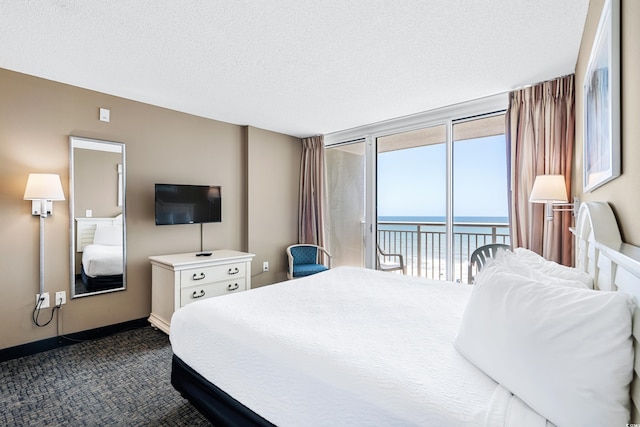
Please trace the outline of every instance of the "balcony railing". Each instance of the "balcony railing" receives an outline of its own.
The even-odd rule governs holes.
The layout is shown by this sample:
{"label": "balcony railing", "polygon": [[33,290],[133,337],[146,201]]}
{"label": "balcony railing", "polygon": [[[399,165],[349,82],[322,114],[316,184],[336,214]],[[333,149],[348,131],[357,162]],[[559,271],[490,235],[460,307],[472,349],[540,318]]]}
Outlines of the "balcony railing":
{"label": "balcony railing", "polygon": [[[446,278],[447,263],[445,222],[406,222],[378,221],[378,243],[385,252],[403,254],[405,262],[407,275],[443,280]],[[454,281],[466,283],[468,274],[468,260],[475,249],[486,244],[495,243],[501,243],[510,244],[509,228],[508,224],[502,223],[454,223],[454,239],[453,243],[454,263]]]}

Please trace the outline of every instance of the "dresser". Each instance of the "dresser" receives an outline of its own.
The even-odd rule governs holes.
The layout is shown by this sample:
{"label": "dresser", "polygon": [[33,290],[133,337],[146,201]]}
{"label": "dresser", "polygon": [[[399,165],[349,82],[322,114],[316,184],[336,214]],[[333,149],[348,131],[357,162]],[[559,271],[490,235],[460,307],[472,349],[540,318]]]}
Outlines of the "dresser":
{"label": "dresser", "polygon": [[223,249],[211,251],[211,256],[197,256],[197,252],[156,256],[149,257],[152,267],[152,302],[151,313],[148,319],[151,325],[169,334],[171,317],[176,310],[190,303],[208,298],[244,291],[251,288],[251,261],[255,254]]}

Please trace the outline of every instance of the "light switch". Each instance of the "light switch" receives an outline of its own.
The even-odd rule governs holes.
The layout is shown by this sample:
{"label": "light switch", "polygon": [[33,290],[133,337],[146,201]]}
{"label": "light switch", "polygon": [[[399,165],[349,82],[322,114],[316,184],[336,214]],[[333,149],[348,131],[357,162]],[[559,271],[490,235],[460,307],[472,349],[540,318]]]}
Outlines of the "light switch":
{"label": "light switch", "polygon": [[110,110],[105,108],[100,108],[99,111],[99,117],[100,121],[109,122],[110,122]]}
{"label": "light switch", "polygon": [[91,218],[92,216],[92,210],[88,209],[85,212],[85,217],[87,218]]}

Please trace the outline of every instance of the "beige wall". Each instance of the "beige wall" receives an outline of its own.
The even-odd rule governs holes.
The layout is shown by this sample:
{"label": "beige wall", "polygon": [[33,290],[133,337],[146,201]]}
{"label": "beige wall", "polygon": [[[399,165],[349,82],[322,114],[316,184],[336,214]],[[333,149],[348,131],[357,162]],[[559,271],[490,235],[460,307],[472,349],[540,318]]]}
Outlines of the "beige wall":
{"label": "beige wall", "polygon": [[[248,127],[248,210],[249,214],[248,227],[248,247],[250,252],[256,254],[252,267],[252,287],[258,287],[263,285],[285,280],[287,264],[285,250],[288,245],[297,243],[298,233],[298,199],[301,150],[300,140],[295,138],[251,127]],[[269,272],[262,272],[263,261],[269,261]],[[286,206],[293,206],[296,208],[282,209]]]}
{"label": "beige wall", "polygon": [[[296,138],[202,118],[0,69],[0,219],[0,259],[2,263],[0,299],[5,304],[0,312],[0,323],[5,325],[0,334],[0,349],[56,336],[55,323],[41,329],[33,325],[31,317],[39,282],[39,220],[30,215],[30,202],[22,200],[27,177],[30,172],[51,172],[60,174],[68,198],[68,136],[73,135],[126,143],[127,179],[127,263],[128,285],[126,291],[70,300],[60,312],[60,333],[70,333],[146,317],[150,311],[150,292],[151,270],[147,257],[151,255],[195,251],[200,250],[200,227],[196,225],[154,226],[153,184],[157,182],[221,185],[223,189],[223,222],[204,225],[204,246],[209,249],[224,248],[254,251],[257,261],[268,260],[273,264],[269,275],[258,276],[253,280],[258,284],[268,284],[284,276],[283,264],[277,262],[281,240],[297,233],[297,201],[300,143]],[[69,291],[69,223],[68,202],[54,202],[54,215],[46,220],[45,239],[46,247],[45,292]],[[277,200],[261,196],[263,188],[269,186],[272,177],[278,190]],[[111,123],[105,123],[98,120],[99,106],[111,109]],[[263,212],[269,212],[268,226],[250,226],[263,217]],[[269,155],[270,150],[278,151],[278,156]]]}
{"label": "beige wall", "polygon": [[640,198],[637,193],[640,188],[640,167],[638,163],[640,158],[640,80],[637,76],[640,72],[640,0],[621,0],[621,103],[622,176],[589,193],[582,193],[583,180],[582,176],[583,170],[583,93],[582,86],[600,15],[604,4],[604,0],[591,0],[576,69],[576,140],[575,163],[573,182],[573,193],[578,195],[581,201],[605,201],[610,202],[618,218],[625,242],[640,246],[640,222],[637,218],[640,211]]}
{"label": "beige wall", "polygon": [[84,149],[76,149],[74,155],[74,205],[75,217],[82,218],[86,216],[86,210],[92,210],[92,216],[110,218],[118,215],[123,211],[118,205],[118,174],[117,170],[118,164],[122,163],[122,153],[117,153]]}

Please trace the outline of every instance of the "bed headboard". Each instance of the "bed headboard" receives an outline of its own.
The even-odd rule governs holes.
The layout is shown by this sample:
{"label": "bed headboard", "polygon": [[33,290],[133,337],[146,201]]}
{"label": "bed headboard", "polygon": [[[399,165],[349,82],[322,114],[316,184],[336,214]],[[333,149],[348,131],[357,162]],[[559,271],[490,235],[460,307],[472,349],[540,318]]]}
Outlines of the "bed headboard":
{"label": "bed headboard", "polygon": [[[640,247],[630,245],[623,242],[614,214],[609,204],[604,202],[588,202],[581,204],[574,232],[576,239],[576,268],[589,273],[594,279],[595,288],[602,290],[617,290],[632,295],[638,305],[640,301]],[[634,369],[634,376],[631,388],[632,407],[631,412],[631,422],[638,422],[640,418],[640,309],[636,306],[633,323],[634,350],[635,354]]]}
{"label": "bed headboard", "polygon": [[93,243],[96,227],[100,224],[111,225],[122,224],[122,215],[111,218],[100,218],[96,217],[84,218],[76,218],[76,252],[80,253],[84,251],[84,247]]}

